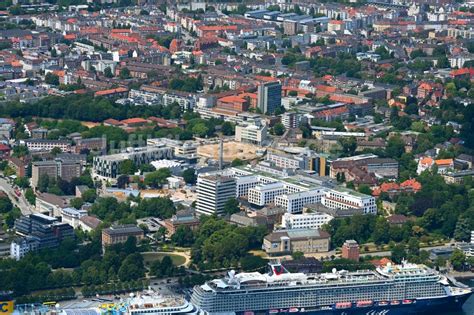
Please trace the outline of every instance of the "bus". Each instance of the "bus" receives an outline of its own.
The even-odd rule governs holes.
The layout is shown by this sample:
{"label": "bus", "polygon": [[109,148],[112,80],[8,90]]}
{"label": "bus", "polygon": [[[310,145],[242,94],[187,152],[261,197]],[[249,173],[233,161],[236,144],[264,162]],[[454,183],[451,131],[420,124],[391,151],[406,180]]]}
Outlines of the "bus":
{"label": "bus", "polygon": [[14,310],[14,302],[12,296],[13,292],[9,291],[0,291],[0,314],[12,314]]}
{"label": "bus", "polygon": [[47,302],[43,302],[44,307],[45,306],[53,307],[58,303],[54,301],[49,301]]}

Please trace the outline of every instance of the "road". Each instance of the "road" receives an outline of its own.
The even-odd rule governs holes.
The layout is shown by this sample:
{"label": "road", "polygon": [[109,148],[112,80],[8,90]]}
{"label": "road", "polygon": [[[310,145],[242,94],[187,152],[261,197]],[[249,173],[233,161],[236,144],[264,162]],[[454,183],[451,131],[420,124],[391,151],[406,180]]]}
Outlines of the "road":
{"label": "road", "polygon": [[23,194],[19,197],[17,197],[14,191],[14,188],[8,182],[5,178],[0,178],[0,190],[6,193],[14,205],[20,209],[22,214],[25,215],[31,214],[33,212],[29,204],[25,198]]}

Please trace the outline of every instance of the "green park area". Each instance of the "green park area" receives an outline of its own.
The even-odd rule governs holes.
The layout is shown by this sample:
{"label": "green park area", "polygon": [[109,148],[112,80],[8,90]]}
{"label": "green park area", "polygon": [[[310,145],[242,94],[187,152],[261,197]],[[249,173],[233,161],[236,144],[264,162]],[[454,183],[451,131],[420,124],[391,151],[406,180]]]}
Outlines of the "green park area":
{"label": "green park area", "polygon": [[186,258],[185,256],[171,253],[150,252],[146,252],[142,254],[145,262],[146,264],[150,264],[155,261],[161,261],[165,256],[169,256],[171,259],[173,263],[173,265],[178,266],[184,265],[186,262]]}

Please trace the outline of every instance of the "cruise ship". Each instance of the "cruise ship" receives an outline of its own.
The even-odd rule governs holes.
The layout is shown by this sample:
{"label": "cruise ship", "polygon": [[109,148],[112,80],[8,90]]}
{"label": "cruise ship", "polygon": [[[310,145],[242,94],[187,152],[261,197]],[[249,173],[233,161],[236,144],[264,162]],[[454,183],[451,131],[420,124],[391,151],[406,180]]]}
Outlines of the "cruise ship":
{"label": "cruise ship", "polygon": [[246,315],[269,314],[273,315],[295,313],[353,315],[351,314],[385,315],[428,314],[436,310],[437,313],[460,308],[472,293],[471,289],[425,266],[404,262],[399,265],[389,265],[372,270],[361,270],[353,272],[333,270],[329,273],[314,274],[290,273],[280,264],[270,264],[268,273],[263,274],[258,272],[236,274],[233,270],[224,278],[211,280],[202,285],[194,287],[191,302],[200,310],[201,314],[231,314]]}
{"label": "cruise ship", "polygon": [[142,294],[129,300],[126,305],[126,309],[125,314],[130,315],[194,315],[198,314],[197,309],[183,297],[173,296],[168,297],[154,294]]}
{"label": "cruise ship", "polygon": [[[198,310],[182,296],[165,296],[152,291],[145,291],[120,302],[105,302],[91,308],[62,308],[59,306],[55,307],[56,313],[60,315],[82,314],[89,315],[98,315],[102,314],[119,315],[198,315]],[[36,311],[35,313],[43,314],[44,313]]]}

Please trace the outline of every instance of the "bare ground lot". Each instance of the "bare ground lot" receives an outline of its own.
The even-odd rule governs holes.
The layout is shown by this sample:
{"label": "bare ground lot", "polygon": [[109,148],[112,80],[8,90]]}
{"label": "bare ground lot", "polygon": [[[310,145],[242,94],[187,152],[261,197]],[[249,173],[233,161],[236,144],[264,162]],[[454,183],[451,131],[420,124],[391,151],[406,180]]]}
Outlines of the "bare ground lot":
{"label": "bare ground lot", "polygon": [[[224,142],[224,152],[223,156],[225,162],[230,162],[236,158],[243,160],[251,160],[257,157],[256,151],[261,148],[256,145],[232,141],[230,142]],[[218,156],[219,144],[208,144],[198,146],[197,152],[199,156],[200,156],[217,160]]]}

